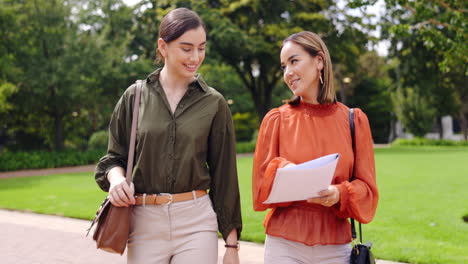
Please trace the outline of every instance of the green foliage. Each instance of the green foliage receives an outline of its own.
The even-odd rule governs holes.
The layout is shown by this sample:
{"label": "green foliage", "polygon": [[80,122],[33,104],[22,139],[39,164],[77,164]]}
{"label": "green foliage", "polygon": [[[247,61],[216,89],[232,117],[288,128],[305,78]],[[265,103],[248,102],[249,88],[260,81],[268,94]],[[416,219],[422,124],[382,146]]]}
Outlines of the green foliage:
{"label": "green foliage", "polygon": [[459,141],[440,139],[430,139],[418,137],[411,139],[397,139],[390,144],[393,146],[468,146],[468,141],[464,140],[465,141]]}
{"label": "green foliage", "polygon": [[229,104],[231,112],[233,113],[242,112],[240,113],[249,112],[254,112],[255,110],[252,100],[251,95],[245,92],[245,89],[242,82],[239,78],[234,69],[230,66],[215,59],[207,58],[204,63],[200,68],[199,71],[205,80],[209,85],[217,90],[222,94]]}
{"label": "green foliage", "polygon": [[337,8],[333,1],[319,1],[315,0],[299,1],[265,0],[245,1],[241,0],[233,1],[194,1],[174,1],[174,7],[189,2],[193,9],[200,13],[208,27],[210,50],[224,62],[232,67],[253,99],[255,109],[260,121],[275,103],[272,98],[278,83],[282,77],[279,59],[280,48],[283,40],[291,34],[306,30],[313,31],[324,36],[325,41],[328,45],[333,61],[345,65],[343,72],[351,71],[357,67],[355,57],[363,51],[367,41],[366,35],[352,25],[358,24],[363,25],[362,20],[356,17],[350,18],[344,11]]}
{"label": "green foliage", "polygon": [[348,106],[360,108],[365,112],[369,120],[374,143],[388,143],[393,116],[393,106],[391,102],[390,94],[391,80],[388,75],[387,71],[387,67],[383,58],[379,57],[375,52],[369,52],[360,56],[359,63],[359,69],[356,77],[353,81],[354,85],[353,90],[353,96],[349,98]]}
{"label": "green foliage", "polygon": [[235,129],[236,139],[238,141],[250,141],[254,132],[258,127],[258,122],[257,117],[253,114],[248,112],[246,113],[235,113],[233,116],[233,120]]}
{"label": "green foliage", "polygon": [[398,88],[403,87],[412,87],[431,100],[433,107],[437,110],[436,116],[452,115],[458,117],[465,135],[468,135],[468,86],[466,85],[468,73],[468,31],[466,14],[467,6],[465,0],[441,1],[407,0],[386,0],[386,15],[381,22],[383,38],[389,40],[391,44],[389,53],[390,57],[398,59],[396,70],[394,74],[394,78]]}
{"label": "green foliage", "polygon": [[88,148],[91,149],[107,149],[108,143],[108,132],[104,130],[100,130],[102,131],[98,131],[92,134],[88,142]]}
{"label": "green foliage", "polygon": [[256,144],[253,142],[237,142],[236,145],[236,153],[240,154],[241,153],[251,153],[255,151]]}
{"label": "green foliage", "polygon": [[399,120],[401,120],[405,128],[411,133],[418,137],[422,137],[431,130],[433,124],[435,119],[435,110],[431,106],[430,102],[427,101],[427,98],[419,94],[413,88],[408,88],[403,91],[399,89],[392,97],[393,102],[396,107],[396,113]]}
{"label": "green foliage", "polygon": [[27,151],[29,152],[22,151],[12,152],[6,151],[0,155],[0,171],[9,171],[27,169],[50,168],[69,166],[83,165],[94,164],[101,157],[105,154],[105,151],[101,149],[93,149],[95,150],[79,151],[74,150],[52,151]]}
{"label": "green foliage", "polygon": [[11,109],[14,106],[10,103],[9,103],[7,99],[16,92],[17,92],[18,88],[14,85],[10,83],[6,82],[5,83],[0,81],[0,113],[5,112]]}

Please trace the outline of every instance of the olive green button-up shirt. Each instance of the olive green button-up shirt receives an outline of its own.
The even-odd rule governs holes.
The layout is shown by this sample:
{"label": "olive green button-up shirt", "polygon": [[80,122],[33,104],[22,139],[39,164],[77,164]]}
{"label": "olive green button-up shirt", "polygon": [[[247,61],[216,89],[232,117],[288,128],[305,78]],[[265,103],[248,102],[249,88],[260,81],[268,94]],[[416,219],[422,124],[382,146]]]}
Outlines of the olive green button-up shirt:
{"label": "olive green button-up shirt", "polygon": [[[201,76],[197,76],[196,80],[190,84],[188,90],[180,101],[174,113],[171,112],[168,101],[159,81],[160,68],[149,75],[142,89],[135,153],[135,161],[133,175],[133,181],[136,193],[181,193],[196,190],[208,190],[218,221],[219,230],[225,239],[232,229],[236,228],[239,236],[242,228],[239,191],[237,174],[234,130],[231,114],[227,104],[222,95],[214,89],[208,86]],[[112,115],[109,127],[109,141],[107,154],[99,160],[95,173],[96,182],[105,191],[109,190],[110,184],[106,176],[109,170],[116,166],[126,168],[131,128],[133,105],[136,85],[132,85],[124,93],[118,102]]]}

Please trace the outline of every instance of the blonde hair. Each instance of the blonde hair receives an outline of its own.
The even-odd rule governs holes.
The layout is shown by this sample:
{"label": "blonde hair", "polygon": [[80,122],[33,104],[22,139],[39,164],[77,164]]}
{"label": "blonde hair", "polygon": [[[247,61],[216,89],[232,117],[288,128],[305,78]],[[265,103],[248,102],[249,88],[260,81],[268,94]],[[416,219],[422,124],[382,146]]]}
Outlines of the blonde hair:
{"label": "blonde hair", "polygon": [[[332,64],[328,49],[323,41],[320,36],[312,32],[307,31],[303,31],[291,35],[284,40],[282,47],[288,42],[292,42],[299,45],[308,53],[313,57],[321,56],[323,60],[323,68],[320,74],[323,80],[323,84],[319,86],[319,92],[317,97],[317,101],[321,104],[335,103],[337,101],[336,96],[336,92],[334,87],[333,74]],[[290,104],[295,105],[299,104],[300,98],[296,96],[286,102]]]}

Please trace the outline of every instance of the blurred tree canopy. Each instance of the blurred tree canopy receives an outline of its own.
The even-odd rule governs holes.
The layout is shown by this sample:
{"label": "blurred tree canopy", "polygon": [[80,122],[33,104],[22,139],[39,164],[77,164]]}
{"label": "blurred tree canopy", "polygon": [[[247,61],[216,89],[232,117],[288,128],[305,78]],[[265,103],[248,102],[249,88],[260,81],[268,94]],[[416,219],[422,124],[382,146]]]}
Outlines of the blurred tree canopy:
{"label": "blurred tree canopy", "polygon": [[207,57],[200,71],[209,84],[217,89],[226,97],[232,112],[242,120],[242,138],[249,138],[248,134],[256,128],[264,115],[273,107],[279,106],[291,94],[283,81],[279,65],[279,53],[283,39],[294,33],[305,30],[316,32],[323,38],[329,49],[334,68],[336,85],[340,101],[362,109],[368,114],[376,142],[384,142],[388,136],[390,125],[404,102],[394,98],[424,98],[425,104],[418,111],[429,109],[424,120],[434,120],[445,114],[457,115],[466,131],[468,115],[467,58],[467,29],[466,22],[467,2],[462,0],[428,1],[385,0],[387,13],[380,22],[382,38],[390,40],[391,44],[388,61],[367,50],[377,39],[370,34],[377,24],[367,22],[373,15],[351,15],[347,8],[363,8],[376,0],[352,0],[339,2],[328,0],[302,0],[298,1],[266,0],[142,0],[134,6],[128,6],[121,0],[0,0],[0,145],[13,149],[41,149],[86,148],[89,137],[96,131],[106,130],[113,107],[124,90],[138,79],[143,79],[158,66],[154,63],[159,23],[164,15],[175,7],[187,7],[197,11],[207,24],[208,30]]}
{"label": "blurred tree canopy", "polygon": [[[468,88],[466,84],[468,80],[468,27],[467,22],[468,2],[461,0],[451,0],[447,1],[435,0],[428,1],[420,0],[413,1],[403,0],[386,0],[387,15],[382,21],[384,37],[391,41],[390,57],[397,59],[400,63],[396,69],[394,74],[397,85],[394,90],[413,98],[425,98],[435,111],[431,111],[433,120],[447,114],[453,115],[459,118],[465,136],[468,140]],[[426,126],[426,133],[431,129],[431,126]],[[412,94],[405,94],[408,90]]]}

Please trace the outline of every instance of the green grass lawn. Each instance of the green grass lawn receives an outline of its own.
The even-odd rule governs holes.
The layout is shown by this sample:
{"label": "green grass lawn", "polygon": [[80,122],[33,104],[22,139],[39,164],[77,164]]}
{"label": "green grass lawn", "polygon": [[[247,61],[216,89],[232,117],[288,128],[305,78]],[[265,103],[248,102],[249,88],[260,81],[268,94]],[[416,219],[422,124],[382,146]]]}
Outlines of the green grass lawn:
{"label": "green grass lawn", "polygon": [[[468,147],[399,147],[386,149],[376,149],[377,176],[380,193],[380,200],[376,216],[373,222],[364,226],[364,240],[371,240],[374,245],[373,251],[378,258],[413,263],[468,263],[468,223],[463,223],[462,216],[468,213]],[[78,218],[91,219],[105,195],[98,188],[91,173],[76,173],[71,174],[8,179],[0,179],[0,207],[5,208],[32,211],[47,214],[55,214]],[[242,202],[242,210],[244,222],[243,240],[263,242],[264,234],[262,223],[265,212],[253,212],[252,207],[251,180],[252,157],[238,159]]]}

